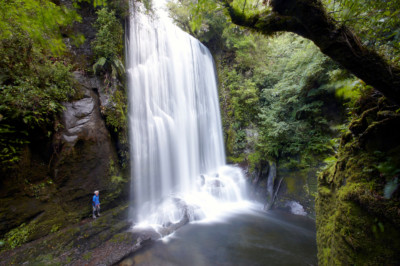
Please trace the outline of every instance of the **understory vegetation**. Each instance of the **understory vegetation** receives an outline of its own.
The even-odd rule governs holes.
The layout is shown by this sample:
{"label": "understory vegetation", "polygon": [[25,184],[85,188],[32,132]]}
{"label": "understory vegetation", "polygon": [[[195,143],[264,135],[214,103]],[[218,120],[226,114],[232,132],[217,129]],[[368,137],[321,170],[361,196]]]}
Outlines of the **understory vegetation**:
{"label": "understory vegetation", "polygon": [[16,1],[19,3],[3,2],[0,8],[2,19],[0,26],[0,148],[0,167],[9,167],[19,160],[22,147],[30,141],[30,136],[35,134],[50,137],[59,125],[54,123],[56,115],[63,109],[62,102],[67,101],[76,95],[72,78],[70,74],[71,66],[69,60],[60,56],[65,50],[65,45],[62,41],[61,27],[68,27],[72,22],[81,20],[79,15],[75,12],[54,4],[49,1],[41,1],[32,0],[28,1]]}

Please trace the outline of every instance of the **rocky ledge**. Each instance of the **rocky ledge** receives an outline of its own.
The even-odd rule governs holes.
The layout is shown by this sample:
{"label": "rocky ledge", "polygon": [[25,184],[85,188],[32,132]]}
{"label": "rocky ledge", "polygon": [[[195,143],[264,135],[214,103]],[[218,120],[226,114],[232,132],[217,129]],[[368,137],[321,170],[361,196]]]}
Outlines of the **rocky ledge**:
{"label": "rocky ledge", "polygon": [[145,246],[178,229],[189,222],[187,210],[187,206],[183,206],[184,210],[184,214],[181,220],[177,223],[167,225],[157,232],[152,227],[131,229],[131,223],[127,220],[128,204],[106,212],[96,219],[86,219],[77,224],[72,225],[50,235],[25,244],[12,250],[5,250],[0,253],[0,265],[113,265],[118,263],[138,250]]}
{"label": "rocky ledge", "polygon": [[147,244],[161,237],[150,230],[134,231],[130,230],[131,225],[127,220],[127,205],[107,211],[100,217],[96,219],[86,219],[77,224],[72,225],[52,234],[21,246],[12,250],[8,250],[0,252],[0,265],[103,265],[113,265]]}

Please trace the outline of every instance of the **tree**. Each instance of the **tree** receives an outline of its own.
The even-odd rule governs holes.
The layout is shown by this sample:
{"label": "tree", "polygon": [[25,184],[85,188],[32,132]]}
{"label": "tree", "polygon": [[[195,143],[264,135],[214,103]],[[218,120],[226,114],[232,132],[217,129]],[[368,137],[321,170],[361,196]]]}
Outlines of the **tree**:
{"label": "tree", "polygon": [[[369,48],[361,42],[359,37],[355,35],[349,27],[336,21],[329,15],[328,15],[324,6],[320,0],[269,0],[265,2],[262,8],[257,5],[249,11],[246,7],[246,1],[240,3],[240,5],[232,0],[219,0],[221,4],[225,7],[233,23],[240,26],[243,26],[265,35],[269,35],[279,32],[292,32],[313,41],[315,45],[319,47],[322,52],[340,64],[361,79],[385,95],[389,99],[400,105],[400,69],[397,65],[391,64],[375,51]],[[205,6],[203,2],[208,0],[200,0],[199,8]]]}

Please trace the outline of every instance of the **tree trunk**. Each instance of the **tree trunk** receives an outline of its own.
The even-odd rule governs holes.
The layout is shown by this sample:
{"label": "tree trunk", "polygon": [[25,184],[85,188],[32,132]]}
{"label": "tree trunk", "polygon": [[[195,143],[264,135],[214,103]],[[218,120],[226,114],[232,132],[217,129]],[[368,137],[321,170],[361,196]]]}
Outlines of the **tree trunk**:
{"label": "tree trunk", "polygon": [[328,16],[322,4],[319,0],[271,0],[272,9],[267,9],[259,14],[249,17],[239,11],[231,6],[231,0],[223,0],[224,4],[227,8],[233,23],[246,27],[266,35],[270,35],[276,32],[283,31],[295,33],[314,42],[324,54],[340,64],[356,76],[379,91],[390,100],[400,105],[400,67],[391,65],[380,55],[376,52],[364,46],[359,39],[350,29],[343,25],[341,26]]}

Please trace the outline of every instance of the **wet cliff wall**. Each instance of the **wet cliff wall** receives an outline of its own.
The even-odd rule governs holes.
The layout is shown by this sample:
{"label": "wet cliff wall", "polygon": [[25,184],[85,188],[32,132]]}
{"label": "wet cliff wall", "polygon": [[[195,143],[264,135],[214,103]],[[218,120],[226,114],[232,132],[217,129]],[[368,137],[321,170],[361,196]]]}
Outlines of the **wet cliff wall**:
{"label": "wet cliff wall", "polygon": [[[78,94],[72,101],[63,103],[64,109],[54,121],[49,136],[38,130],[29,133],[29,143],[24,146],[19,162],[13,167],[2,170],[0,182],[0,239],[4,240],[9,248],[54,232],[70,224],[91,216],[91,200],[94,190],[99,190],[103,210],[116,206],[128,199],[129,166],[125,110],[127,106],[123,78],[110,76],[106,70],[94,73],[92,66],[97,58],[93,50],[93,42],[99,29],[95,27],[100,7],[96,7],[91,3],[82,2],[77,10],[82,18],[82,22],[75,22],[67,31],[84,35],[86,41],[77,47],[69,44],[73,41],[68,38],[63,39],[69,49],[64,56],[73,63],[73,85]],[[120,13],[116,17],[123,33],[124,14]],[[71,6],[72,2],[62,1],[64,5]],[[117,9],[112,6],[108,6],[110,10]],[[119,57],[124,58],[121,50]]]}

